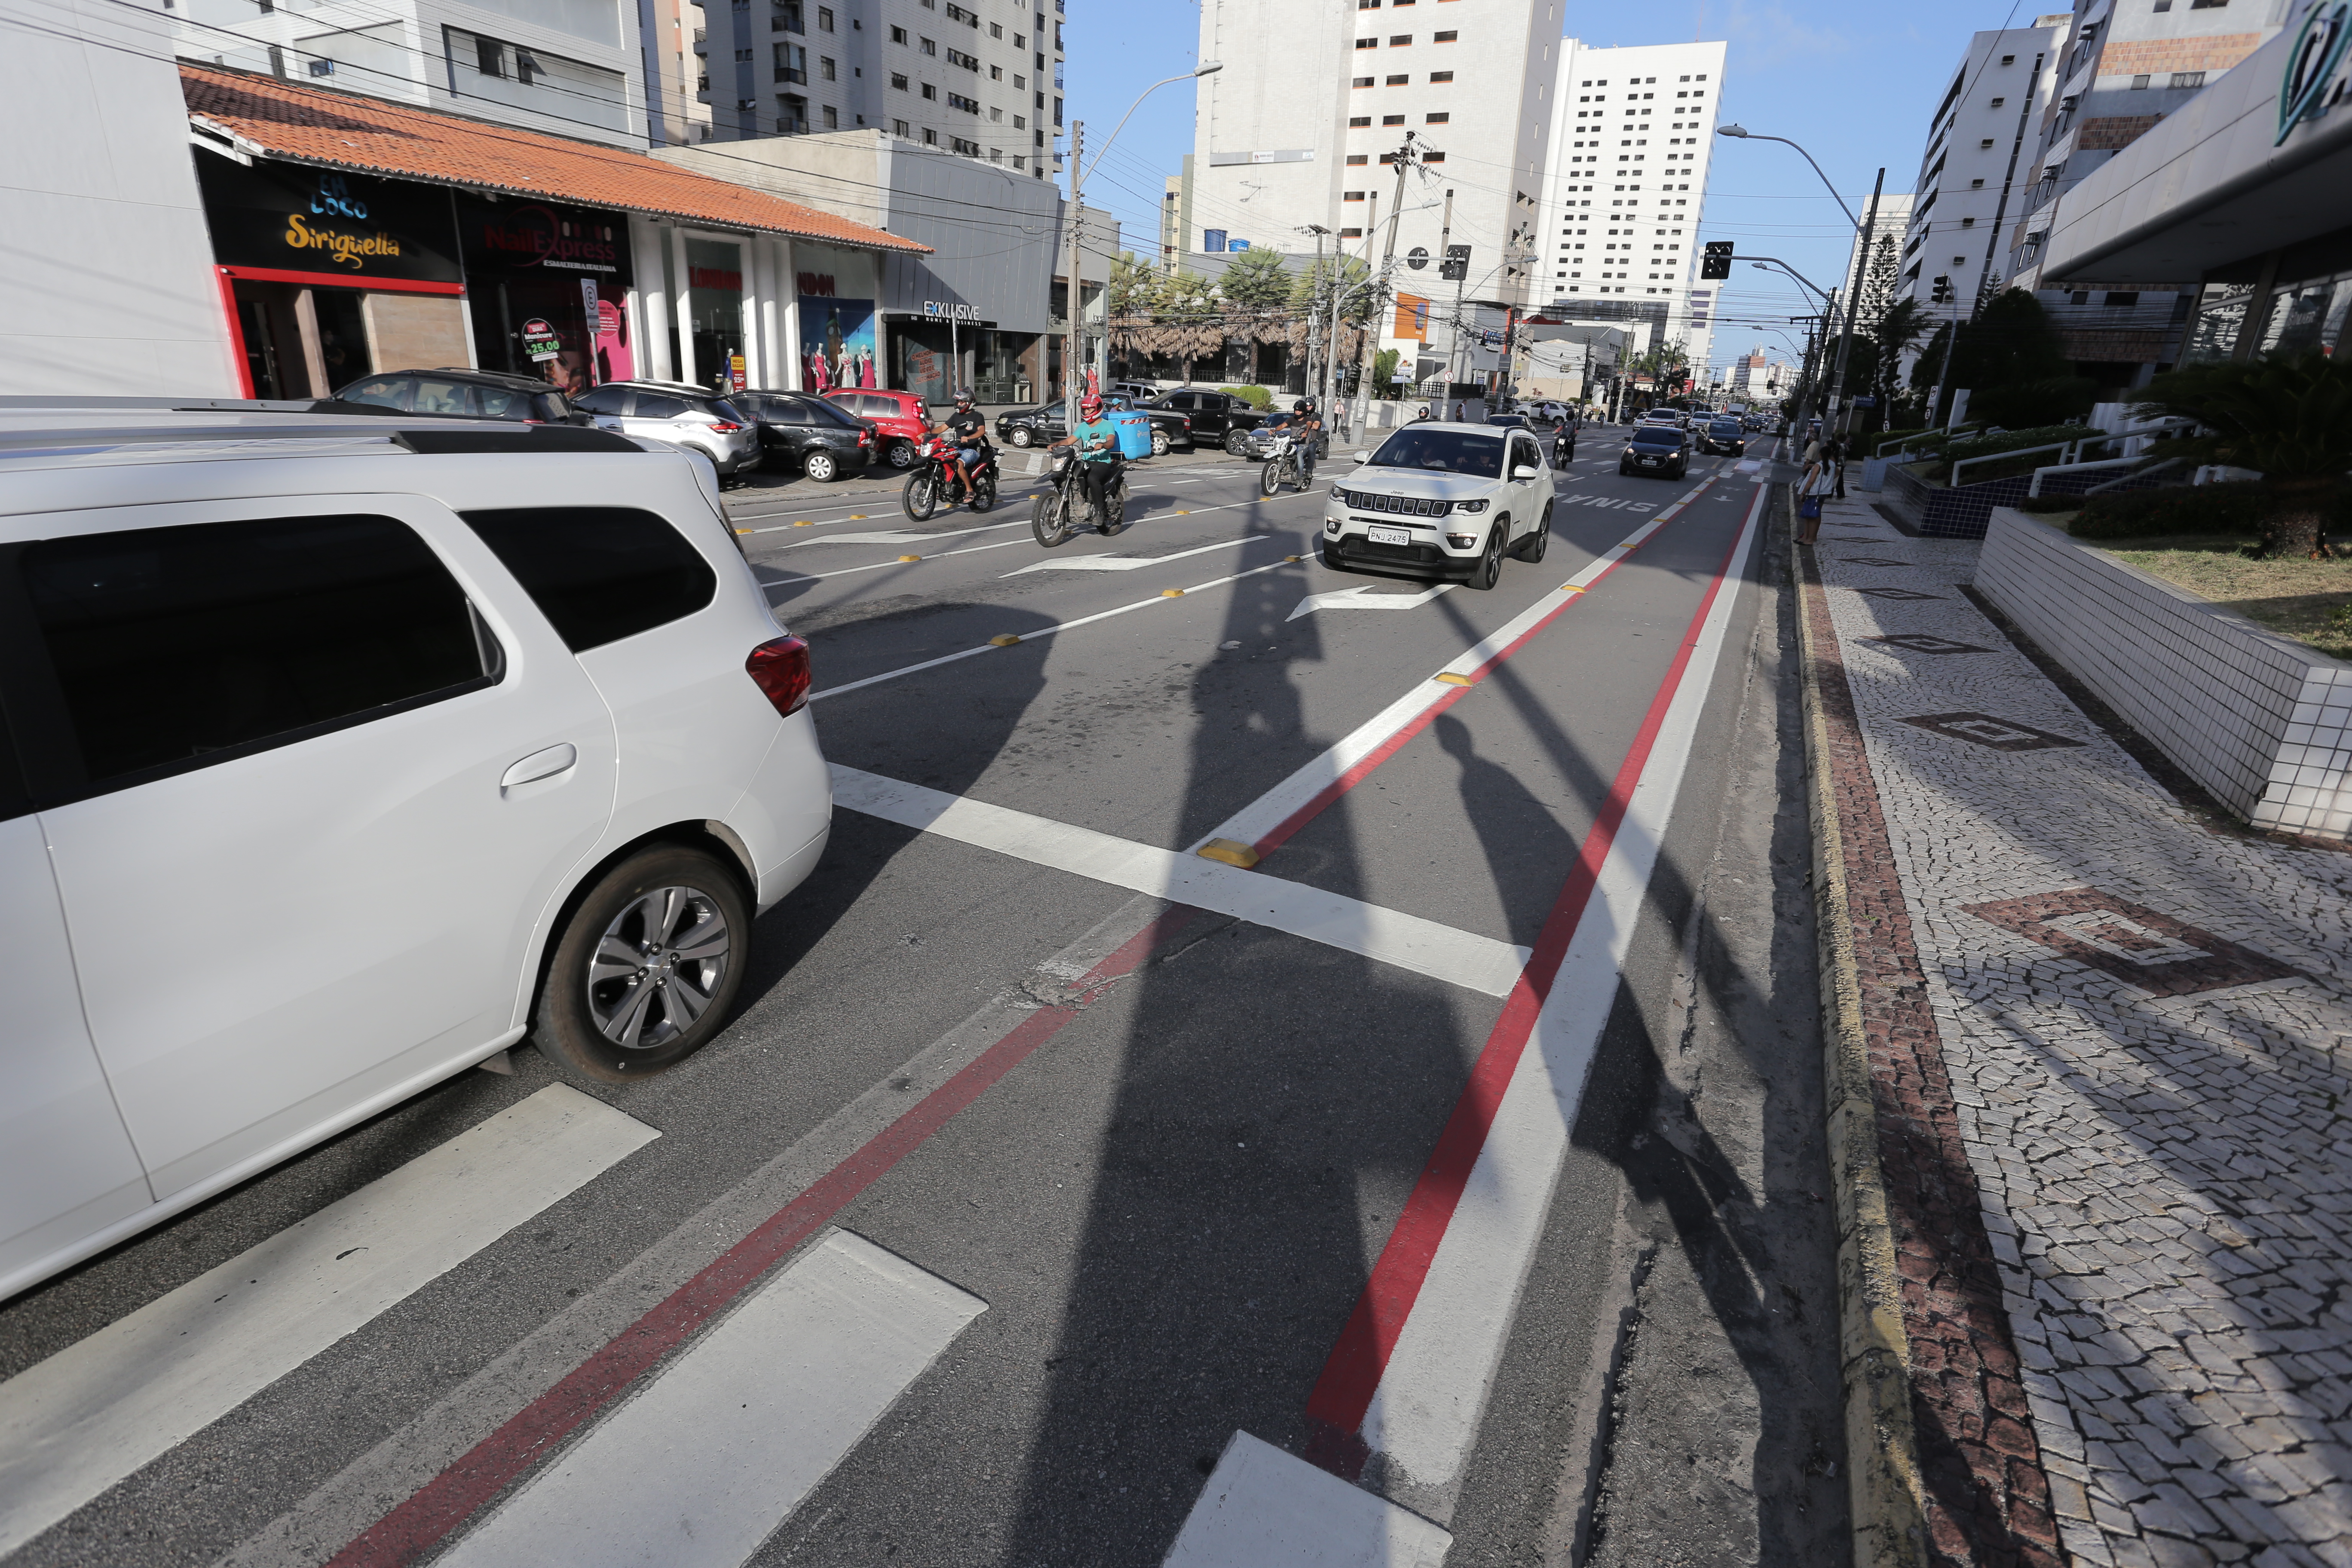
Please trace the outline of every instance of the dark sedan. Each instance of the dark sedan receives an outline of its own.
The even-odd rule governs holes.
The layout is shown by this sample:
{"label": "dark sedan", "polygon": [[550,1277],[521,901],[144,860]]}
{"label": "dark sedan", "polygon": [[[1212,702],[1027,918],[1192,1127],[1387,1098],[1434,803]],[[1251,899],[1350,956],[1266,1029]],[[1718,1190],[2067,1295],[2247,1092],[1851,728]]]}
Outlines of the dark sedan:
{"label": "dark sedan", "polygon": [[1699,435],[1696,443],[1700,454],[1744,455],[1746,444],[1745,432],[1737,418],[1718,418],[1710,421]]}
{"label": "dark sedan", "polygon": [[1685,432],[1672,424],[1657,423],[1636,426],[1621,455],[1620,474],[1628,476],[1642,473],[1651,473],[1671,478],[1681,478],[1687,470],[1689,442]]}
{"label": "dark sedan", "polygon": [[730,399],[758,423],[762,456],[772,467],[782,463],[797,465],[811,481],[825,482],[862,473],[875,457],[877,437],[874,424],[846,412],[838,405],[823,397],[791,392],[751,391]]}

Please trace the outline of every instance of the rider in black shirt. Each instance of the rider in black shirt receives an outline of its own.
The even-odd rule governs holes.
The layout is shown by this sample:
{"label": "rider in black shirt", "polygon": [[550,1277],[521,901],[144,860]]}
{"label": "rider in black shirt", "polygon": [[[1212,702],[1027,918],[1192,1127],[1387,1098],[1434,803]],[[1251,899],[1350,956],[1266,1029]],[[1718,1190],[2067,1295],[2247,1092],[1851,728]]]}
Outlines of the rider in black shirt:
{"label": "rider in black shirt", "polygon": [[991,444],[985,416],[973,406],[972,393],[960,388],[955,394],[953,413],[934,429],[950,436],[955,451],[954,460],[967,494],[971,494],[972,468],[977,465]]}

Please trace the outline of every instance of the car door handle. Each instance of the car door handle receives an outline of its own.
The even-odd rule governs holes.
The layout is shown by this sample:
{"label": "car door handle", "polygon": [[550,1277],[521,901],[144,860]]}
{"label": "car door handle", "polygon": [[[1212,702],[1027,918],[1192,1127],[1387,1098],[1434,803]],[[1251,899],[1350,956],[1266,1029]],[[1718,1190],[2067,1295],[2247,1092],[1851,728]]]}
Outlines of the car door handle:
{"label": "car door handle", "polygon": [[573,768],[577,761],[576,748],[571,743],[562,743],[528,755],[510,765],[500,780],[501,793],[515,787],[551,777]]}

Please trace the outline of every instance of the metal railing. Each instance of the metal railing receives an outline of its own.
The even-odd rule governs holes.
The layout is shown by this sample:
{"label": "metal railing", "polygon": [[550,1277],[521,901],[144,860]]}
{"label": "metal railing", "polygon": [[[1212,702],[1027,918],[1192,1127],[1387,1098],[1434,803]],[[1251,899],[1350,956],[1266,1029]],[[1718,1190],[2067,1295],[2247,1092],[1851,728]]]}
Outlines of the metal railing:
{"label": "metal railing", "polygon": [[[1956,489],[1960,485],[1960,469],[1975,464],[2009,460],[2026,456],[2053,451],[2067,452],[2077,451],[2084,443],[2080,441],[2067,441],[1983,455],[1958,460],[1953,464],[1948,480],[1948,487]],[[2063,459],[2059,466],[2072,466]]]}
{"label": "metal railing", "polygon": [[1898,453],[1908,451],[1912,444],[1937,436],[1949,436],[1960,431],[1978,427],[1971,422],[1965,422],[1951,426],[1931,429],[1893,441],[1881,443],[1873,453],[1874,457],[1885,457],[1889,447],[1894,447]]}

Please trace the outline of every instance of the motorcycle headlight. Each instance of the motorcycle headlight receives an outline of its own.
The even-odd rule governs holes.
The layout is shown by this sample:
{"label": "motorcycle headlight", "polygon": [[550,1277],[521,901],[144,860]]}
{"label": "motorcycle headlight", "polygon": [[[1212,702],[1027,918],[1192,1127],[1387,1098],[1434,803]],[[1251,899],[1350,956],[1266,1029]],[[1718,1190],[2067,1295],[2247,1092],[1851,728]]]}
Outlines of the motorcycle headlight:
{"label": "motorcycle headlight", "polygon": [[1486,510],[1489,503],[1487,500],[1478,500],[1456,501],[1453,503],[1453,510],[1465,513],[1479,513]]}

